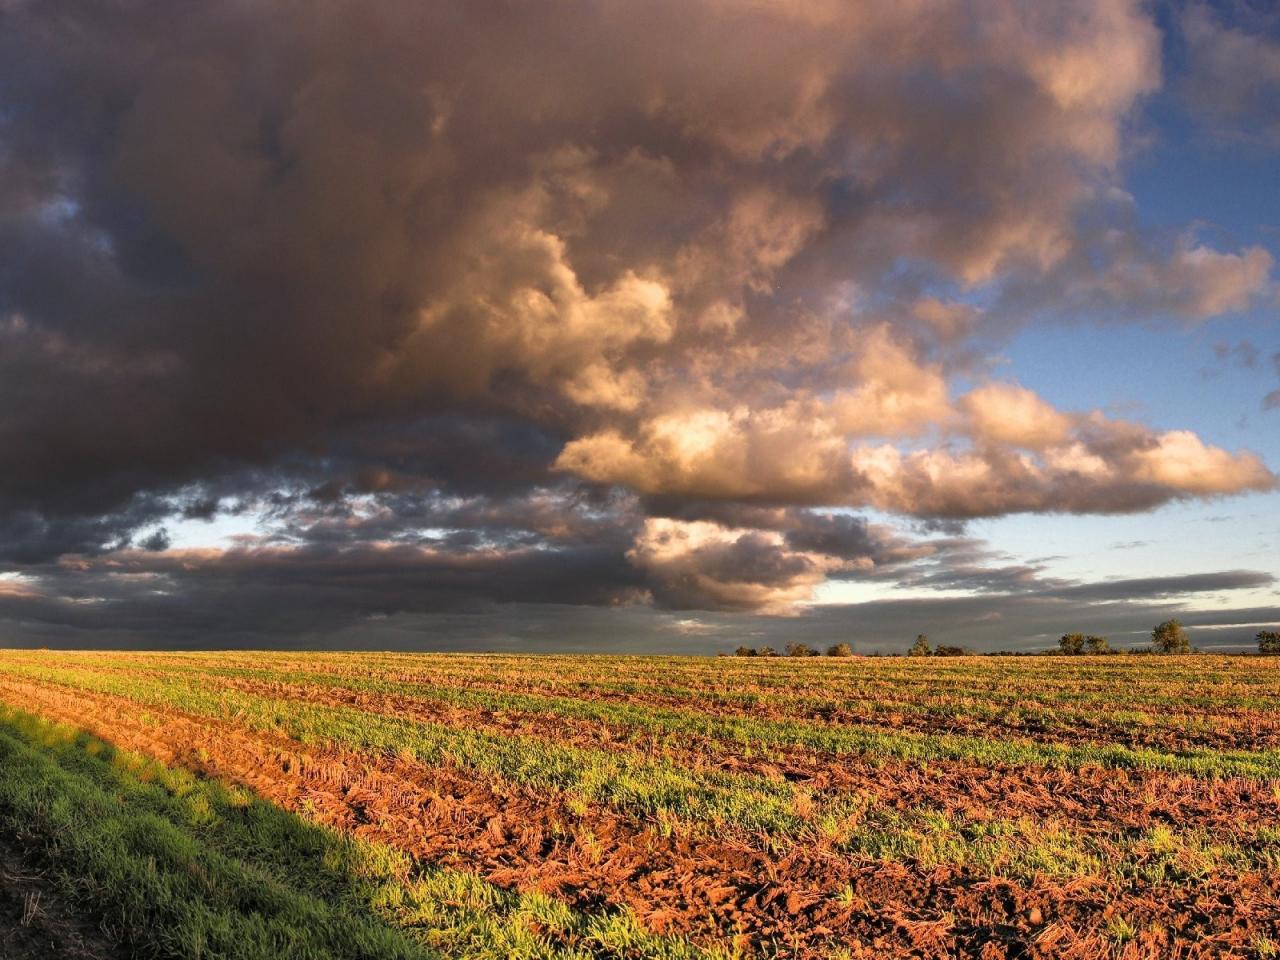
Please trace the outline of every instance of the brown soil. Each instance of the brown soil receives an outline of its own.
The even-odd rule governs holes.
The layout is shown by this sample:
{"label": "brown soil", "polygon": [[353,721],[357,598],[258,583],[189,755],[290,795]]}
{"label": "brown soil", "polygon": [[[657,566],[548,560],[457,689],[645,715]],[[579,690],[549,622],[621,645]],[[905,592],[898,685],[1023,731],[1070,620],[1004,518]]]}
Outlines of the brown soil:
{"label": "brown soil", "polygon": [[[687,696],[650,692],[569,689],[533,684],[521,692],[673,709],[695,709],[700,713],[721,717],[748,716],[754,719],[787,719],[816,721],[835,726],[856,725],[885,729],[978,736],[1012,736],[1043,743],[1082,744],[1099,742],[1172,751],[1200,748],[1226,750],[1266,749],[1280,746],[1280,715],[1253,710],[1229,709],[1218,710],[1180,709],[1179,718],[1212,721],[1214,729],[1190,730],[1168,725],[1141,726],[1076,707],[1062,709],[1070,718],[1047,718],[1034,704],[1027,713],[1002,715],[996,718],[908,709],[894,710],[891,705],[917,706],[937,692],[911,697],[910,693],[877,691],[866,695],[850,692],[839,704],[810,705],[803,702],[803,697],[825,698],[830,692],[787,690],[788,698],[768,699],[749,707],[731,702],[704,700],[693,703]],[[462,689],[504,690],[500,683],[483,681],[462,683],[409,677],[407,682],[421,682]],[[778,697],[777,689],[766,688],[736,691]],[[964,697],[972,699],[975,692],[966,690]]]}
{"label": "brown soil", "polygon": [[244,783],[282,806],[362,836],[404,849],[425,862],[471,870],[504,887],[545,890],[582,909],[625,904],[651,929],[684,934],[705,942],[738,936],[744,946],[772,945],[786,956],[817,957],[839,943],[857,956],[1091,958],[1118,955],[1101,928],[1112,915],[1122,917],[1139,932],[1119,955],[1128,958],[1249,956],[1251,937],[1278,934],[1280,879],[1243,875],[1205,877],[1195,885],[1147,890],[1141,898],[1091,878],[1065,884],[1042,880],[1025,885],[960,869],[842,857],[821,846],[796,845],[780,857],[748,843],[672,832],[599,809],[576,813],[558,799],[483,780],[470,771],[421,765],[398,758],[319,749],[166,710],[147,708],[153,722],[141,723],[137,705],[123,699],[30,684],[6,683],[5,699],[88,729],[126,748]]}
{"label": "brown soil", "polygon": [[404,719],[521,736],[537,736],[552,742],[598,749],[628,749],[693,769],[710,769],[788,779],[825,795],[873,794],[879,803],[898,809],[924,806],[981,820],[1025,816],[1068,818],[1086,830],[1145,829],[1155,824],[1194,824],[1205,829],[1233,832],[1262,818],[1280,823],[1280,794],[1270,782],[1241,778],[1210,780],[1160,771],[1116,769],[1091,766],[1075,770],[981,764],[965,761],[931,761],[927,766],[898,760],[847,755],[835,758],[804,748],[769,748],[766,758],[740,756],[734,743],[681,734],[677,746],[666,740],[597,722],[547,714],[465,708],[415,698],[276,682],[210,678],[211,683],[253,694],[330,705],[342,705]]}

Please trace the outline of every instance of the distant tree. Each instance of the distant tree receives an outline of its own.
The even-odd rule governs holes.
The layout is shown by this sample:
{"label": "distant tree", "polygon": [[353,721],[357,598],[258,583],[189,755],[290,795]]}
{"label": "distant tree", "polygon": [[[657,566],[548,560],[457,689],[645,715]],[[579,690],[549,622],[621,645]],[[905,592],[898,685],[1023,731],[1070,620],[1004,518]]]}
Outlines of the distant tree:
{"label": "distant tree", "polygon": [[918,634],[908,653],[909,656],[927,656],[931,655],[931,650],[928,638],[925,634]]}
{"label": "distant tree", "polygon": [[932,655],[938,657],[972,656],[977,654],[974,650],[965,647],[944,645],[939,644],[934,650]]}
{"label": "distant tree", "polygon": [[838,643],[828,647],[826,652],[828,657],[852,657],[854,653],[850,643]]}
{"label": "distant tree", "polygon": [[1161,623],[1154,628],[1152,634],[1152,645],[1155,652],[1163,654],[1187,654],[1191,652],[1189,640],[1185,631],[1177,619],[1172,619]]}
{"label": "distant tree", "polygon": [[1109,654],[1113,652],[1106,637],[1093,635],[1088,635],[1084,641],[1084,652],[1093,655]]}
{"label": "distant tree", "polygon": [[1265,655],[1280,655],[1280,631],[1262,631],[1257,634],[1257,640],[1259,653]]}
{"label": "distant tree", "polygon": [[752,657],[757,656],[757,651],[753,648],[743,645],[736,648],[735,655],[739,657]]}
{"label": "distant tree", "polygon": [[1083,653],[1085,644],[1085,636],[1081,633],[1069,633],[1061,636],[1059,643],[1061,653],[1069,655],[1078,655]]}
{"label": "distant tree", "polygon": [[757,650],[757,655],[763,657],[777,657],[777,652],[772,646],[763,646]]}
{"label": "distant tree", "polygon": [[793,643],[786,645],[785,650],[788,657],[805,657],[818,655],[818,651],[814,650],[804,643]]}

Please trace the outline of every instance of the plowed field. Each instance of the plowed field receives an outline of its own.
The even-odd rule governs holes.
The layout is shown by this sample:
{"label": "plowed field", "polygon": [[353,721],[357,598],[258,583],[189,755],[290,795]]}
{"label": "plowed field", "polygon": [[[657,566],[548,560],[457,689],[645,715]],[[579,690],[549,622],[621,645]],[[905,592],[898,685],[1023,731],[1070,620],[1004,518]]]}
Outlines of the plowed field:
{"label": "plowed field", "polygon": [[552,957],[1181,958],[1280,957],[1280,664],[1263,658],[1171,657],[745,659],[233,653],[171,654],[0,652],[0,847],[8,900],[0,956],[37,956],[5,944],[42,943],[41,923],[75,944],[75,956],[214,958]]}

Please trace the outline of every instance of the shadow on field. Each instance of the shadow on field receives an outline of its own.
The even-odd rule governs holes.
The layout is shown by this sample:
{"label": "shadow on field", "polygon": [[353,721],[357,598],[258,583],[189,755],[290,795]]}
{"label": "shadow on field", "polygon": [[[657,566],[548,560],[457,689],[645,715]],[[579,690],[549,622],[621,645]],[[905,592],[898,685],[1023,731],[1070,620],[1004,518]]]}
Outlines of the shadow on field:
{"label": "shadow on field", "polygon": [[61,892],[56,881],[32,866],[30,851],[24,851],[15,836],[0,834],[0,958],[7,960],[127,960],[134,954],[101,929],[100,922],[80,904],[71,901]]}
{"label": "shadow on field", "polygon": [[118,957],[250,960],[423,958],[437,955],[374,913],[370,904],[386,866],[366,863],[371,852],[243,791],[122,752],[90,736],[11,709],[0,709],[0,956],[8,960],[57,957],[114,959]]}

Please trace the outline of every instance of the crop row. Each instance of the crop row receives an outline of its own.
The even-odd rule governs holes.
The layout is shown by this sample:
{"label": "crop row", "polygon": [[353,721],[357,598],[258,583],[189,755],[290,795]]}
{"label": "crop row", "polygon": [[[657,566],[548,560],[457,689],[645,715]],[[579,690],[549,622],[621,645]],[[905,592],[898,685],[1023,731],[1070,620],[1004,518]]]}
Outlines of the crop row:
{"label": "crop row", "polygon": [[[1193,749],[1170,751],[1103,743],[1077,745],[938,733],[903,732],[862,725],[836,725],[789,719],[762,719],[741,715],[717,715],[693,708],[655,708],[633,703],[433,688],[410,684],[416,695],[464,701],[491,709],[518,709],[600,721],[664,735],[690,735],[731,742],[755,748],[798,747],[835,755],[854,754],[916,761],[957,760],[1006,765],[1027,764],[1076,768],[1090,764],[1116,768],[1157,770],[1200,776],[1280,777],[1280,750],[1229,750]],[[153,681],[156,690],[187,689],[196,697],[211,673],[202,672]],[[402,681],[351,678],[340,683],[363,685],[367,693],[387,693]],[[24,671],[33,676],[42,675],[40,666],[4,661],[0,670]],[[78,675],[84,683],[107,683],[106,675],[83,669]],[[300,678],[307,683],[316,675],[309,671]],[[78,682],[63,671],[70,683]]]}
{"label": "crop row", "polygon": [[1105,742],[1169,750],[1199,746],[1223,749],[1280,745],[1280,717],[1273,712],[1232,713],[1142,712],[1129,706],[1085,709],[991,702],[979,699],[924,695],[914,699],[900,692],[896,700],[869,693],[848,697],[792,695],[767,697],[745,692],[699,695],[695,690],[619,692],[561,683],[514,689],[500,681],[460,683],[422,673],[390,677],[367,672],[316,671],[308,663],[270,666],[225,666],[163,665],[161,673],[182,673],[306,683],[321,687],[419,697],[496,709],[555,711],[570,715],[614,707],[619,716],[629,707],[747,719],[819,721],[825,725],[872,727],[1021,737],[1051,743]]}

